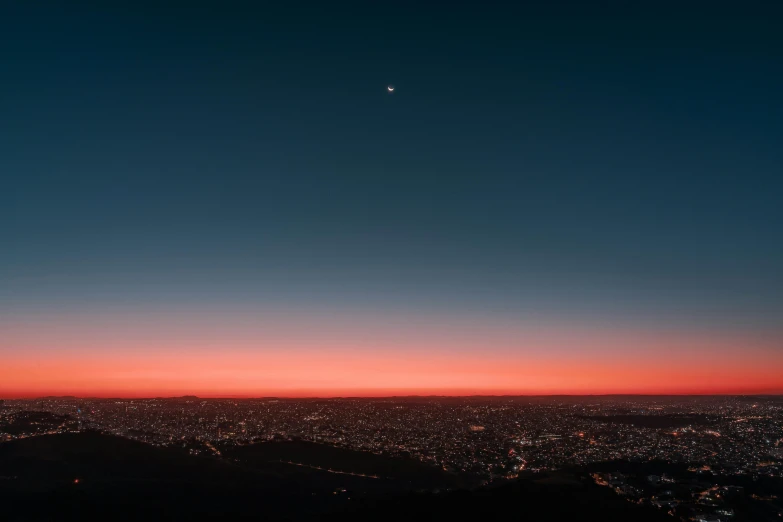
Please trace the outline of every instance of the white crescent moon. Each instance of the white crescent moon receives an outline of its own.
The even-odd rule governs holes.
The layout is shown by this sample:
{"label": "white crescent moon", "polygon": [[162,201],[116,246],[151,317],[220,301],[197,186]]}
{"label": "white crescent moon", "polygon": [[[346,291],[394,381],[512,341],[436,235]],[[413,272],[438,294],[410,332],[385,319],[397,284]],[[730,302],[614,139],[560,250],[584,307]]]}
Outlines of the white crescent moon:
{"label": "white crescent moon", "polygon": [[387,88],[389,92],[393,92],[395,88],[393,87],[395,86],[388,86]]}

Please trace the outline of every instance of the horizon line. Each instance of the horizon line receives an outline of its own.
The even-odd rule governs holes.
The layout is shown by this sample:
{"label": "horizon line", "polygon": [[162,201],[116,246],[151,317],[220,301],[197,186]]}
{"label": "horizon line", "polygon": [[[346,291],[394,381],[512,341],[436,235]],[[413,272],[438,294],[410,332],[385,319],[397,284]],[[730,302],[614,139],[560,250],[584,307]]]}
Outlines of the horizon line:
{"label": "horizon line", "polygon": [[337,399],[394,399],[417,398],[514,398],[605,397],[783,397],[783,392],[773,393],[615,393],[593,394],[436,394],[380,395],[335,395],[291,396],[281,395],[259,396],[203,396],[186,394],[182,395],[138,397],[113,395],[99,396],[61,395],[27,396],[4,398],[0,396],[0,400],[30,400],[53,399],[98,399],[109,400],[113,399],[134,400],[160,400],[189,398],[209,400],[314,400]]}

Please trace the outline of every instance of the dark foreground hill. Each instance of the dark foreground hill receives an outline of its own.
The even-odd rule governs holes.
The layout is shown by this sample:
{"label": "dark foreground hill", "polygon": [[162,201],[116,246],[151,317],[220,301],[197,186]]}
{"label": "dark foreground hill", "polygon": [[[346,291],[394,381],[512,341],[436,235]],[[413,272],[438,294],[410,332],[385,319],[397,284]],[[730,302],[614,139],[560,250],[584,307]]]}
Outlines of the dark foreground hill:
{"label": "dark foreground hill", "polygon": [[318,473],[322,474],[343,475],[338,481],[351,483],[355,489],[383,490],[426,490],[463,488],[472,485],[468,479],[413,459],[387,457],[367,452],[355,451],[323,444],[301,441],[271,441],[241,446],[227,445],[222,447],[224,456],[237,462],[256,469],[288,476]]}
{"label": "dark foreground hill", "polygon": [[[360,491],[351,485],[363,485],[356,477],[320,471],[294,473],[277,473],[261,466],[206,457],[195,457],[176,449],[155,447],[122,438],[94,433],[72,433],[34,437],[0,444],[0,521],[182,520],[417,520],[448,519],[455,520],[498,519],[524,521],[566,520],[627,521],[667,520],[658,513],[646,511],[587,481],[573,480],[522,481],[504,486],[471,491],[464,490],[435,494],[418,494],[401,490],[398,483],[391,481],[393,487]],[[290,452],[318,459],[329,457],[334,465],[361,466],[360,456],[346,450],[333,451],[318,447],[285,445],[240,450],[261,460]],[[398,462],[385,463],[376,456],[368,465],[400,470]],[[413,473],[413,468],[406,468],[405,473]],[[335,483],[349,486],[335,488]]]}
{"label": "dark foreground hill", "polygon": [[67,427],[76,427],[77,421],[69,416],[58,415],[48,412],[28,411],[24,411],[5,416],[0,416],[0,440],[2,440],[4,434],[15,435],[35,433],[40,434],[61,429]]}
{"label": "dark foreground hill", "polygon": [[374,499],[360,500],[340,513],[329,513],[321,519],[326,522],[357,522],[369,520],[384,522],[411,520],[443,520],[453,522],[465,522],[481,520],[532,522],[588,521],[603,522],[671,522],[672,518],[655,508],[636,505],[623,500],[607,488],[601,488],[588,481],[570,480],[555,479],[531,480],[522,480],[493,488],[484,488],[472,491],[460,490],[435,495],[431,494],[410,495],[378,501]]}
{"label": "dark foreground hill", "polygon": [[78,484],[85,488],[114,483],[176,483],[180,482],[215,483],[220,484],[229,482],[274,483],[276,477],[238,467],[217,459],[193,457],[178,449],[160,448],[126,438],[90,432],[31,437],[0,444],[0,462],[4,475],[17,477],[14,481],[20,488],[36,490],[45,489],[65,484]]}
{"label": "dark foreground hill", "polygon": [[294,481],[281,476],[210,457],[196,457],[174,448],[162,448],[119,437],[87,432],[32,437],[0,444],[0,520],[176,520],[257,518],[262,514],[265,518],[280,519],[289,515],[299,518],[329,508],[341,500],[325,494],[326,485],[304,480]]}

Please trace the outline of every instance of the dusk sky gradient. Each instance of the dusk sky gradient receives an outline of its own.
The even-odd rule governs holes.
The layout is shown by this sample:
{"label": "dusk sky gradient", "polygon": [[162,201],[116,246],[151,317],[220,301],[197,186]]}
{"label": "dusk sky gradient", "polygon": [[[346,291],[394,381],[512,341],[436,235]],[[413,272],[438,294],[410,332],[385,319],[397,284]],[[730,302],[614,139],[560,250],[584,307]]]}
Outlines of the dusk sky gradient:
{"label": "dusk sky gradient", "polygon": [[669,393],[783,393],[783,7],[777,3],[636,3],[534,2],[364,2],[10,2],[0,14],[0,397],[72,394],[96,396],[305,396],[427,394]]}

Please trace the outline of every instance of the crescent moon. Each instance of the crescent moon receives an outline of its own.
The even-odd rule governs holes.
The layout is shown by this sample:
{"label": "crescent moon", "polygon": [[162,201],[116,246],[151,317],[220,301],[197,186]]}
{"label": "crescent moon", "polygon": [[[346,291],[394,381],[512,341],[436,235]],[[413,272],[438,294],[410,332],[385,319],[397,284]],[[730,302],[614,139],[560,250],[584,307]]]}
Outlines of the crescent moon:
{"label": "crescent moon", "polygon": [[394,86],[388,86],[387,88],[389,92],[393,92],[395,90]]}

